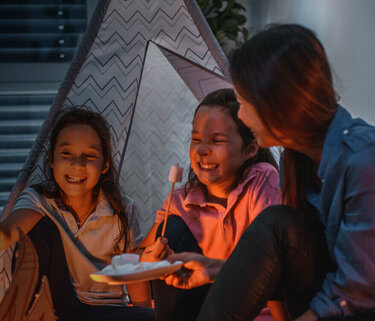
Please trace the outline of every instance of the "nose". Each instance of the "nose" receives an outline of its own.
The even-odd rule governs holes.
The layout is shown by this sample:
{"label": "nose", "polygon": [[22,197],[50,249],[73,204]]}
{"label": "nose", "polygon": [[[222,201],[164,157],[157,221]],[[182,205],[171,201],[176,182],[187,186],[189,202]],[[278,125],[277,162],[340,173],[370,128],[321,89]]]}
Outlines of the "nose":
{"label": "nose", "polygon": [[207,146],[209,145],[203,142],[201,142],[198,147],[197,149],[197,153],[201,156],[204,156],[209,154],[210,150],[209,146]]}
{"label": "nose", "polygon": [[71,167],[77,167],[77,168],[81,167],[85,167],[86,165],[86,158],[83,156],[76,156],[78,157],[74,157],[71,162]]}

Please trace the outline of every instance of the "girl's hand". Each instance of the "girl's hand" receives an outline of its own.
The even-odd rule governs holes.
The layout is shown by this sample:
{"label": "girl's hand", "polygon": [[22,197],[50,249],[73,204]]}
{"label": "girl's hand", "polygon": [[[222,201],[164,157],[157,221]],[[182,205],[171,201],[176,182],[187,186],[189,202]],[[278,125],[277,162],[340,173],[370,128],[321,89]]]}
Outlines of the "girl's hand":
{"label": "girl's hand", "polygon": [[164,278],[166,284],[171,285],[175,287],[185,289],[189,289],[200,286],[210,283],[213,283],[223,264],[224,264],[224,260],[211,259],[197,253],[183,252],[185,253],[180,253],[171,255],[167,260],[171,262],[178,261],[183,261],[184,263],[183,267],[175,273],[169,275]]}
{"label": "girl's hand", "polygon": [[173,252],[168,245],[168,240],[165,238],[158,237],[156,241],[152,244],[144,249],[143,253],[140,256],[140,261],[143,262],[155,262],[163,260],[165,260],[170,254],[174,253]]}

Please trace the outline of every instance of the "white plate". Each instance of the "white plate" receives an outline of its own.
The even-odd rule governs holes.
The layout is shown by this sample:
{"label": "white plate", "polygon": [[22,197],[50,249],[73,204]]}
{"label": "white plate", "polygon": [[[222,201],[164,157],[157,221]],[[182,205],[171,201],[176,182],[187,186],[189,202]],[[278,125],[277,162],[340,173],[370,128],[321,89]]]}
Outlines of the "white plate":
{"label": "white plate", "polygon": [[94,280],[98,282],[104,282],[110,284],[115,284],[134,283],[142,281],[147,281],[157,279],[164,276],[175,272],[179,270],[183,264],[182,262],[178,261],[166,266],[153,268],[143,271],[133,272],[135,273],[118,274],[114,272],[103,271],[96,272],[89,275]]}

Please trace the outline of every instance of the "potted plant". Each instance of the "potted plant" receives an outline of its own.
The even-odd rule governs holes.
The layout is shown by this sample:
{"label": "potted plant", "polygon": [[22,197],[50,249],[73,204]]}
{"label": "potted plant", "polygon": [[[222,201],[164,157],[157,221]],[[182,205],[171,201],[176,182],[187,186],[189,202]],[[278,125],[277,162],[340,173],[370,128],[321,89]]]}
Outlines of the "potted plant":
{"label": "potted plant", "polygon": [[247,19],[244,14],[246,10],[238,1],[234,0],[223,1],[221,0],[197,0],[198,5],[200,6],[201,10],[219,43],[223,48],[224,52],[229,56],[233,50],[239,46],[245,41],[247,40],[249,33],[248,29],[244,26]]}

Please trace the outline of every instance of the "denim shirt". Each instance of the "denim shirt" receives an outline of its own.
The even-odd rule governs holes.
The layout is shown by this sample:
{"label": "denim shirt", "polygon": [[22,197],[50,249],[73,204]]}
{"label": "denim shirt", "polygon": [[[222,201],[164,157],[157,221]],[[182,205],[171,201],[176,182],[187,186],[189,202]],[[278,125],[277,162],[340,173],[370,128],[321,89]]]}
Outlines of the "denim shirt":
{"label": "denim shirt", "polygon": [[354,312],[375,310],[375,128],[360,119],[353,119],[349,113],[342,107],[338,105],[338,109],[330,125],[324,141],[318,175],[322,182],[322,188],[320,194],[307,193],[307,198],[319,211],[320,218],[325,226],[325,233],[330,254],[338,267],[335,272],[327,274],[321,289],[311,301],[310,306],[320,317],[345,316]]}

